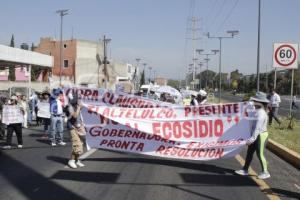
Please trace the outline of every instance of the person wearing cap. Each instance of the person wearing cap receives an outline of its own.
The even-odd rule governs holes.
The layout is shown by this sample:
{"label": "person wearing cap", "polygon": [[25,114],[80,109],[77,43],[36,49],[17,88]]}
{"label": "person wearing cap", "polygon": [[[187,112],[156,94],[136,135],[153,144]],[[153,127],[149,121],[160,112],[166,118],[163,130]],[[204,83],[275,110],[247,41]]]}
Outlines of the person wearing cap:
{"label": "person wearing cap", "polygon": [[[44,136],[43,134],[42,138],[47,138],[49,134],[49,127],[51,123],[50,118],[43,117],[40,119],[42,119],[44,126]],[[41,103],[45,103],[50,104],[50,93],[46,90],[42,92],[42,94],[43,98],[41,100],[38,105],[39,110],[41,105]],[[49,111],[50,113],[50,110]]]}
{"label": "person wearing cap", "polygon": [[[7,132],[6,145],[2,147],[4,148],[2,149],[11,149],[12,140],[13,132],[15,132],[16,133],[18,145],[16,146],[19,148],[23,148],[22,128],[22,123],[20,122],[16,122],[18,123],[11,123],[7,124]],[[18,97],[16,96],[12,96],[10,99],[9,105],[13,106],[17,106],[21,111],[21,112],[24,116],[24,111],[18,104]]]}
{"label": "person wearing cap", "polygon": [[53,91],[53,95],[50,100],[50,106],[51,122],[49,134],[49,138],[51,142],[51,146],[56,146],[56,140],[60,146],[61,144],[62,146],[66,144],[67,143],[63,142],[63,108],[62,103],[59,99],[59,97],[62,91],[59,89],[54,89]]}
{"label": "person wearing cap", "polygon": [[247,154],[245,163],[242,169],[234,172],[240,175],[247,176],[249,167],[253,157],[253,155],[256,151],[258,157],[262,168],[262,172],[258,176],[259,179],[265,179],[270,177],[270,173],[268,171],[267,166],[267,162],[264,155],[265,147],[267,142],[268,136],[267,126],[268,122],[268,116],[266,111],[269,101],[265,93],[261,92],[257,92],[255,96],[251,97],[250,99],[253,103],[255,108],[255,112],[253,118],[249,118],[250,120],[250,127],[251,137],[245,142],[248,146]]}
{"label": "person wearing cap", "polygon": [[198,94],[197,96],[197,100],[199,105],[204,105],[207,101],[207,92],[201,89]]}

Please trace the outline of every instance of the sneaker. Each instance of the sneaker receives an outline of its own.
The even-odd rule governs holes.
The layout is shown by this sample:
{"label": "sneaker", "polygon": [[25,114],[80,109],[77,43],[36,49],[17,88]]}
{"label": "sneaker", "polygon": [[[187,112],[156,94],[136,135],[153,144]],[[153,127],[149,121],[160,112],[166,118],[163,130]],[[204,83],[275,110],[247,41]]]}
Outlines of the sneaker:
{"label": "sneaker", "polygon": [[78,167],[77,166],[75,162],[75,160],[70,160],[69,159],[68,164],[69,167],[74,169]]}
{"label": "sneaker", "polygon": [[17,148],[23,148],[23,145],[17,145]]}
{"label": "sneaker", "polygon": [[80,167],[84,167],[85,166],[79,159],[76,163],[77,166]]}
{"label": "sneaker", "polygon": [[248,171],[241,169],[243,170],[236,170],[235,172],[236,174],[244,176],[248,176],[248,174],[249,176]]}
{"label": "sneaker", "polygon": [[62,141],[61,140],[58,144],[62,146],[66,145],[66,143]]}
{"label": "sneaker", "polygon": [[11,146],[10,145],[6,145],[1,148],[3,149],[11,149]]}
{"label": "sneaker", "polygon": [[55,142],[51,142],[51,146],[56,146],[56,143]]}
{"label": "sneaker", "polygon": [[265,171],[263,172],[258,175],[258,179],[266,179],[271,177],[269,172],[267,171]]}

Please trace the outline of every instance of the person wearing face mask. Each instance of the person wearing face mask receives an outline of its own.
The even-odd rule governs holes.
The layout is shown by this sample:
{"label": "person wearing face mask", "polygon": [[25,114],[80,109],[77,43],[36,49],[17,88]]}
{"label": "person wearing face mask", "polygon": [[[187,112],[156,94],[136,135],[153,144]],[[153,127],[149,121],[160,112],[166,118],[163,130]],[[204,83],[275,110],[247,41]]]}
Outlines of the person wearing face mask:
{"label": "person wearing face mask", "polygon": [[255,111],[250,119],[249,117],[250,123],[250,127],[251,137],[245,142],[248,146],[247,154],[245,163],[242,169],[235,171],[236,174],[246,176],[248,175],[248,170],[254,154],[256,152],[260,162],[262,168],[262,172],[258,176],[259,179],[265,179],[270,177],[270,173],[268,171],[267,166],[267,162],[265,158],[264,153],[268,137],[267,125],[268,123],[268,115],[266,111],[269,101],[266,94],[262,92],[257,92],[255,96],[254,96],[249,99],[254,103]]}

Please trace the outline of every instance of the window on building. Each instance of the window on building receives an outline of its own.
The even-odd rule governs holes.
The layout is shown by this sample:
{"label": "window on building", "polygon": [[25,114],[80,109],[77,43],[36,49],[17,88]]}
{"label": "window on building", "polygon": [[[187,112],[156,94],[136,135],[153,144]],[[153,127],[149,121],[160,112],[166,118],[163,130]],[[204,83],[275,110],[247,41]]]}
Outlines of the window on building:
{"label": "window on building", "polygon": [[67,48],[67,44],[64,44],[64,48]]}
{"label": "window on building", "polygon": [[69,67],[68,63],[69,65],[68,60],[64,60],[64,66],[63,64],[64,68],[68,68]]}

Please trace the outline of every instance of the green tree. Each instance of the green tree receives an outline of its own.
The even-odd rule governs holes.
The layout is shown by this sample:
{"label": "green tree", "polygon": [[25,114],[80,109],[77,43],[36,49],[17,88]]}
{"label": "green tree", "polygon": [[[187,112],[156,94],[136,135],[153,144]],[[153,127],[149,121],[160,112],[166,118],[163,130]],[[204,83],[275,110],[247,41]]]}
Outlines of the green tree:
{"label": "green tree", "polygon": [[179,82],[180,81],[176,80],[169,79],[167,83],[167,85],[168,85],[174,88],[178,88],[179,84]]}
{"label": "green tree", "polygon": [[[15,74],[15,66],[13,65],[9,65],[9,73],[8,80],[13,81],[15,81],[15,77],[16,79]],[[10,47],[14,47],[15,46],[14,37],[13,33],[11,39],[10,43]]]}
{"label": "green tree", "polygon": [[140,85],[141,86],[145,84],[145,71],[143,70],[141,74]]}

